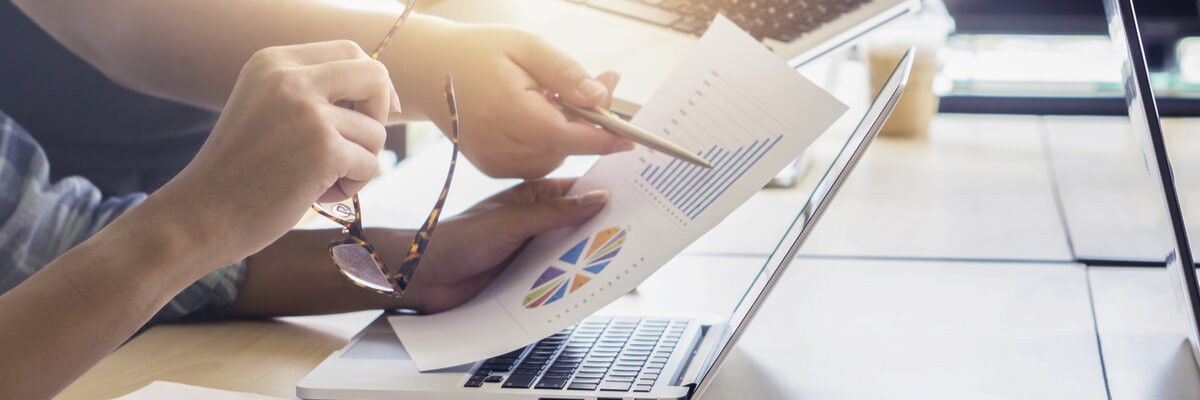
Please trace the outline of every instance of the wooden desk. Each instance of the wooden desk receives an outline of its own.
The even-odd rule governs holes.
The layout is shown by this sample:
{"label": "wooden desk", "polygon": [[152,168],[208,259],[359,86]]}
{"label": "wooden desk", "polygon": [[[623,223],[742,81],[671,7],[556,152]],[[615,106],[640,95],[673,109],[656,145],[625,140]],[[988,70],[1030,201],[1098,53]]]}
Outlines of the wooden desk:
{"label": "wooden desk", "polygon": [[328,316],[280,318],[276,320],[229,322],[156,326],[129,341],[61,393],[57,399],[107,399],[123,395],[146,385],[155,380],[165,380],[207,387],[264,394],[291,398],[295,396],[295,384],[331,352],[344,346],[349,339],[377,316],[379,310]]}
{"label": "wooden desk", "polygon": [[[1139,143],[1126,117],[1043,117],[1042,121],[1053,168],[1063,205],[1063,217],[1068,227],[1075,254],[1081,259],[1098,260],[1163,261],[1170,231],[1164,218],[1165,206],[1159,196],[1162,188],[1147,175]],[[1187,225],[1193,227],[1200,211],[1200,119],[1169,119],[1164,121],[1164,130]]]}
{"label": "wooden desk", "polygon": [[[705,398],[818,399],[899,398],[959,399],[963,398],[1102,399],[1105,393],[1088,301],[1084,267],[1072,264],[916,262],[803,259],[792,266],[725,366]],[[209,387],[291,397],[299,379],[377,314],[365,312],[321,317],[288,318],[273,322],[245,322],[155,327],[118,350],[63,393],[61,399],[109,398],[161,379]],[[726,314],[764,261],[758,257],[683,256],[675,260],[631,294],[603,311],[610,313]],[[698,278],[714,274],[727,277],[720,282]]]}
{"label": "wooden desk", "polygon": [[1103,351],[1111,400],[1138,399],[1200,399],[1200,373],[1185,342],[1184,319],[1178,314],[1177,301],[1165,268],[1139,268],[1089,267],[1088,274],[1091,285],[1098,335]]}

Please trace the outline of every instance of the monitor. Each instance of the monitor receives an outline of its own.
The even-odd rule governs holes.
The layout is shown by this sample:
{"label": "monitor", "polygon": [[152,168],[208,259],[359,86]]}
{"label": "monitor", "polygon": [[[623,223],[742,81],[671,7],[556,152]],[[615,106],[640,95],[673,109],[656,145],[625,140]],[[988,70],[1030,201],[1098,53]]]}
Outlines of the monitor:
{"label": "monitor", "polygon": [[[1100,0],[944,0],[950,13],[954,17],[958,34],[1024,34],[1047,35],[1103,35],[1108,32],[1104,9],[1104,3]],[[1142,36],[1150,66],[1154,71],[1163,70],[1174,64],[1177,42],[1183,37],[1200,35],[1200,0],[1133,0],[1137,7]]]}
{"label": "monitor", "polygon": [[1187,335],[1195,360],[1200,361],[1200,282],[1197,277],[1182,210],[1170,163],[1154,94],[1149,82],[1149,74],[1143,49],[1138,8],[1134,6],[1133,0],[1104,0],[1111,40],[1122,56],[1123,62],[1122,69],[1128,113],[1133,131],[1138,140],[1149,174],[1157,183],[1159,204],[1165,212],[1171,234],[1162,236],[1171,239],[1164,248],[1170,249],[1162,258],[1174,282],[1172,289],[1176,291]]}

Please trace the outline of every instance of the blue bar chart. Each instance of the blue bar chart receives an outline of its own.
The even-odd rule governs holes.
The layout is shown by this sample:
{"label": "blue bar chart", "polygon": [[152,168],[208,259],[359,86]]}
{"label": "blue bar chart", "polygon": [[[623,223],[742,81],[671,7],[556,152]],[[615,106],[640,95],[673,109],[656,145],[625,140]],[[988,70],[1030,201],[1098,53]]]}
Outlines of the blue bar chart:
{"label": "blue bar chart", "polygon": [[693,220],[701,214],[742,176],[748,171],[782,139],[782,134],[777,136],[760,139],[741,147],[733,148],[725,148],[715,145],[699,154],[713,165],[712,169],[705,168],[674,159],[658,163],[648,163],[640,173],[641,183],[646,187],[653,190],[663,203],[671,205],[682,216],[689,220]]}

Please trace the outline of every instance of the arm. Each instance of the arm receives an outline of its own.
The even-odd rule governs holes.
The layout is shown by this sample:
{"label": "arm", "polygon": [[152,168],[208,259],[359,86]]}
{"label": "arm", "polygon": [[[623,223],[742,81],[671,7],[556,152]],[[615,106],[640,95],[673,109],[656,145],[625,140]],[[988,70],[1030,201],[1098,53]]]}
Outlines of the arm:
{"label": "arm", "polygon": [[[147,1],[123,0],[12,0],[15,4],[40,26],[66,47],[121,84],[150,94],[176,99],[221,110],[229,97],[240,70],[254,52],[266,47],[341,39],[349,39],[370,50],[382,37],[400,11],[399,6],[369,11],[337,7],[336,2],[279,0]],[[429,37],[445,23],[431,18],[414,17],[397,38],[388,56],[395,58],[393,65],[400,65],[401,53],[408,53],[415,37]]]}
{"label": "arm", "polygon": [[[264,50],[255,54],[243,69],[226,112],[197,156],[175,179],[91,237],[76,245],[93,224],[120,209],[96,205],[99,197],[95,191],[74,191],[82,179],[66,180],[50,187],[46,182],[47,163],[34,142],[8,119],[0,120],[0,182],[0,255],[7,256],[0,268],[0,279],[44,261],[45,249],[71,248],[25,281],[0,296],[0,387],[14,398],[49,398],[122,342],[180,290],[202,276],[264,248],[290,229],[315,199],[337,200],[357,191],[377,170],[374,154],[383,146],[385,118],[394,97],[384,68],[349,42],[331,42]],[[75,193],[72,201],[45,202],[49,193]],[[356,112],[335,105],[338,101],[355,101]]]}
{"label": "arm", "polygon": [[[407,293],[401,299],[393,299],[355,286],[339,273],[329,258],[327,247],[330,241],[341,237],[342,233],[332,230],[293,231],[250,258],[245,282],[230,313],[236,316],[263,316],[341,312],[377,308],[406,308],[431,313],[445,310],[464,303],[478,293],[500,273],[517,249],[533,236],[558,228],[577,225],[590,218],[605,206],[607,193],[599,192],[569,197],[565,196],[574,180],[539,180],[524,183],[483,201],[465,212],[441,222]],[[387,264],[393,265],[403,259],[413,236],[412,230],[371,229],[367,234]]]}
{"label": "arm", "polygon": [[0,384],[12,398],[48,398],[80,375],[123,342],[179,291],[218,265],[195,244],[203,242],[201,227],[209,224],[185,220],[160,201],[151,199],[114,222],[95,236],[62,255],[22,284],[0,297],[0,352],[6,356],[0,363]]}
{"label": "arm", "polygon": [[[448,72],[456,76],[464,126],[487,127],[486,134],[464,135],[462,152],[490,176],[533,178],[546,175],[571,154],[605,154],[632,148],[632,143],[589,124],[570,120],[544,96],[546,91],[560,92],[566,101],[581,107],[606,106],[619,77],[611,72],[594,78],[569,56],[532,34],[505,27],[463,25],[414,13],[381,59],[390,69],[407,119],[430,118],[446,131],[450,120],[441,94],[441,80]],[[360,8],[343,7],[344,2],[320,0],[240,0],[170,1],[98,0],[14,0],[15,4],[55,38],[117,82],[143,92],[216,108],[225,105],[239,68],[254,51],[269,46],[348,38],[367,50],[374,49],[402,10],[398,1],[357,2]]]}

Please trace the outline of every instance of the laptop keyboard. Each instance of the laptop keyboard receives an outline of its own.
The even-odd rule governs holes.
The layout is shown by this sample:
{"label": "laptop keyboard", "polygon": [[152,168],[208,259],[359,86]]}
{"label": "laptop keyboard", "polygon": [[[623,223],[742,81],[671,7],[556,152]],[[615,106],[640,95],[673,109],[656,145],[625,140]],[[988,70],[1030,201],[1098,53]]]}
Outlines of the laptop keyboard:
{"label": "laptop keyboard", "polygon": [[567,0],[602,10],[696,35],[702,34],[719,11],[759,40],[769,38],[784,42],[789,42],[841,16],[859,8],[871,0]]}
{"label": "laptop keyboard", "polygon": [[488,384],[500,384],[500,388],[521,389],[548,389],[590,391],[650,392],[663,371],[670,356],[684,335],[689,320],[647,319],[602,319],[591,318],[521,349],[486,360],[470,376],[464,386],[478,388]]}

